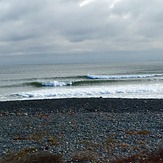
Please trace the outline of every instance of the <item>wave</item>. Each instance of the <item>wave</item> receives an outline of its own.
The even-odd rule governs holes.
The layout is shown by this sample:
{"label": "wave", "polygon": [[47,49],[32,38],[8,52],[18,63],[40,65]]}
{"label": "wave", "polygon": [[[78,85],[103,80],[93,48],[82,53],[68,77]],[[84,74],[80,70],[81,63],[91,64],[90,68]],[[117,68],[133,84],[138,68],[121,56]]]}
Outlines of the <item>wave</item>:
{"label": "wave", "polygon": [[138,78],[142,78],[157,77],[162,76],[162,74],[132,74],[134,75],[130,74],[132,75],[110,75],[106,76],[100,75],[87,75],[87,78],[90,79],[129,79],[134,78],[134,79]]}
{"label": "wave", "polygon": [[149,85],[144,84],[142,85],[137,85],[117,86],[113,86],[109,87],[105,86],[97,87],[75,88],[71,87],[64,89],[66,88],[54,89],[50,89],[27,92],[18,93],[11,96],[15,96],[21,98],[65,98],[70,98],[75,97],[79,98],[84,97],[140,97],[140,96],[144,97],[151,96],[149,97],[154,97],[160,95],[163,97],[163,84],[147,84]]}
{"label": "wave", "polygon": [[91,85],[100,84],[109,82],[113,82],[115,81],[111,81],[105,80],[106,81],[102,80],[98,80],[94,81],[90,80],[81,80],[77,81],[54,81],[38,82],[34,82],[24,83],[24,85],[27,85],[37,87],[55,87],[70,86],[78,86],[87,85]]}
{"label": "wave", "polygon": [[[125,78],[116,78],[118,79],[110,78],[105,79],[101,78],[96,79],[98,80],[87,79],[83,80],[69,81],[37,81],[21,83],[14,84],[8,85],[4,85],[0,86],[0,88],[6,88],[23,87],[27,87],[25,86],[34,87],[60,87],[75,86],[73,87],[82,86],[91,86],[107,84],[112,84],[110,85],[117,83],[125,84],[136,83],[142,83],[142,80],[138,79],[139,78],[134,78],[131,80],[122,80]],[[144,79],[146,80],[143,82],[148,82],[152,81],[154,82],[156,80],[158,83],[158,79]],[[162,79],[159,79],[160,82],[162,82]]]}
{"label": "wave", "polygon": [[[11,84],[9,83],[11,82],[6,82],[6,84],[0,86],[0,88],[6,88],[23,87],[57,87],[76,86],[85,86],[100,85],[104,84],[106,85],[116,83],[118,82],[123,84],[124,83],[129,83],[127,84],[139,82],[140,84],[143,80],[143,82],[154,81],[158,81],[162,82],[163,79],[162,76],[162,74],[140,74],[134,75],[130,74],[132,75],[105,75],[107,76],[101,75],[96,75],[78,76],[73,76],[73,79],[72,76],[68,78],[59,78],[59,80],[54,80],[50,78],[47,78],[42,80],[24,81],[15,82]],[[162,78],[159,78],[157,77],[161,77]]]}
{"label": "wave", "polygon": [[71,86],[77,86],[88,85],[92,85],[96,84],[96,85],[101,83],[101,84],[103,83],[110,82],[112,81],[105,81],[101,80],[95,81],[85,80],[82,80],[78,81],[39,81],[29,82],[14,84],[0,86],[0,88],[5,88],[20,87],[28,86],[37,87],[56,87]]}
{"label": "wave", "polygon": [[[111,83],[120,82],[124,82],[126,81],[118,80],[81,80],[77,81],[50,81],[38,82],[40,81],[34,82],[25,83],[22,85],[26,85],[36,87],[56,87],[71,86],[84,86],[95,85],[99,85],[105,83]],[[139,80],[131,80],[133,81],[129,81],[127,82],[137,81]]]}
{"label": "wave", "polygon": [[57,87],[68,86],[72,85],[72,82],[67,82],[69,81],[64,82],[60,81],[41,81],[43,82],[39,81],[35,81],[33,82],[28,82],[15,84],[5,85],[0,86],[0,88],[5,88],[20,87],[28,86],[37,87]]}
{"label": "wave", "polygon": [[42,82],[35,82],[25,83],[28,85],[38,87],[57,87],[68,86],[72,85],[72,82],[68,81],[46,81]]}

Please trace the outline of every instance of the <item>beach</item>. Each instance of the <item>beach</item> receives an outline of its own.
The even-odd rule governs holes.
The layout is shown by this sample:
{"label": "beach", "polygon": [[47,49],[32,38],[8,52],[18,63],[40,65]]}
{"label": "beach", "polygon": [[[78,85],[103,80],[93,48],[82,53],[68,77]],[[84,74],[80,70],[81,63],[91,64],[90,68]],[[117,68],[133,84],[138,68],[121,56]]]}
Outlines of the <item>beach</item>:
{"label": "beach", "polygon": [[120,158],[124,158],[139,154],[154,152],[162,148],[163,132],[163,99],[139,99],[105,98],[68,98],[66,99],[53,99],[8,101],[0,102],[0,141],[1,147],[0,151],[1,161],[6,156],[12,153],[25,150],[32,153],[43,152],[47,152],[56,155],[60,155],[65,162],[82,162],[83,160],[88,162],[93,160],[97,162],[110,162]]}
{"label": "beach", "polygon": [[163,1],[159,0],[148,1],[110,0],[70,0],[42,1],[0,0],[0,96],[0,163],[163,163],[163,42],[163,36],[162,32],[163,24]]}

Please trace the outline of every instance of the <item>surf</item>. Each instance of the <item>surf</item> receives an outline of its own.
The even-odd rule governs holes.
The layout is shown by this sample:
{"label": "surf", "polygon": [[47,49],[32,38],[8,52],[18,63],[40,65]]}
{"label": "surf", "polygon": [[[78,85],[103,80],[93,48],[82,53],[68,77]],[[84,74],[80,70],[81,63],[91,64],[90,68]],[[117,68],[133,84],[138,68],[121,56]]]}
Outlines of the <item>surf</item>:
{"label": "surf", "polygon": [[158,77],[162,76],[162,74],[131,74],[129,75],[87,75],[87,78],[90,79],[133,79],[133,78],[135,79],[138,78],[136,79],[143,78]]}
{"label": "surf", "polygon": [[157,99],[160,94],[162,98],[163,88],[163,84],[157,84],[151,83],[153,84],[143,84],[139,85],[135,84],[125,85],[124,86],[120,85],[114,85],[109,87],[107,86],[100,86],[73,88],[75,87],[67,87],[48,89],[38,90],[36,91],[22,92],[14,94],[11,95],[13,96],[27,99],[32,98],[71,98],[94,97],[110,97],[123,98],[128,97],[126,98],[132,97],[136,98],[137,97],[150,98],[148,97],[153,98],[157,97]]}

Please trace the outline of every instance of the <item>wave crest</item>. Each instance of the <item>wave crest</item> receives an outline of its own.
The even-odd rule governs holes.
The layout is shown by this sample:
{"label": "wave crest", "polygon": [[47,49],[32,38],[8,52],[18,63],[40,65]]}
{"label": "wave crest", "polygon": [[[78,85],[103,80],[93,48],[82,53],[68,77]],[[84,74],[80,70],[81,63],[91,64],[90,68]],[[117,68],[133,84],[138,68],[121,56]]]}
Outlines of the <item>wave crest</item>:
{"label": "wave crest", "polygon": [[30,85],[37,87],[57,87],[68,86],[72,85],[72,82],[68,81],[70,82],[56,81],[46,81],[42,82],[32,82],[27,84]]}
{"label": "wave crest", "polygon": [[134,75],[130,74],[132,75],[107,75],[109,76],[105,75],[107,76],[103,75],[105,76],[101,75],[87,75],[87,78],[92,79],[125,79],[138,78],[142,78],[157,77],[162,76],[162,74],[132,74]]}

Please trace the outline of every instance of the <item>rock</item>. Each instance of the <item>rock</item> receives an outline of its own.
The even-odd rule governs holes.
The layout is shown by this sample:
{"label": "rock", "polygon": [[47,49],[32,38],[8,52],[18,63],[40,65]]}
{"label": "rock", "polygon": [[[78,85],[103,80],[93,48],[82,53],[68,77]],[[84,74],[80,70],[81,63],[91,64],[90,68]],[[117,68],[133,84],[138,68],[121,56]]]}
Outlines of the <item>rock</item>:
{"label": "rock", "polygon": [[163,138],[159,140],[158,143],[158,149],[163,149]]}

